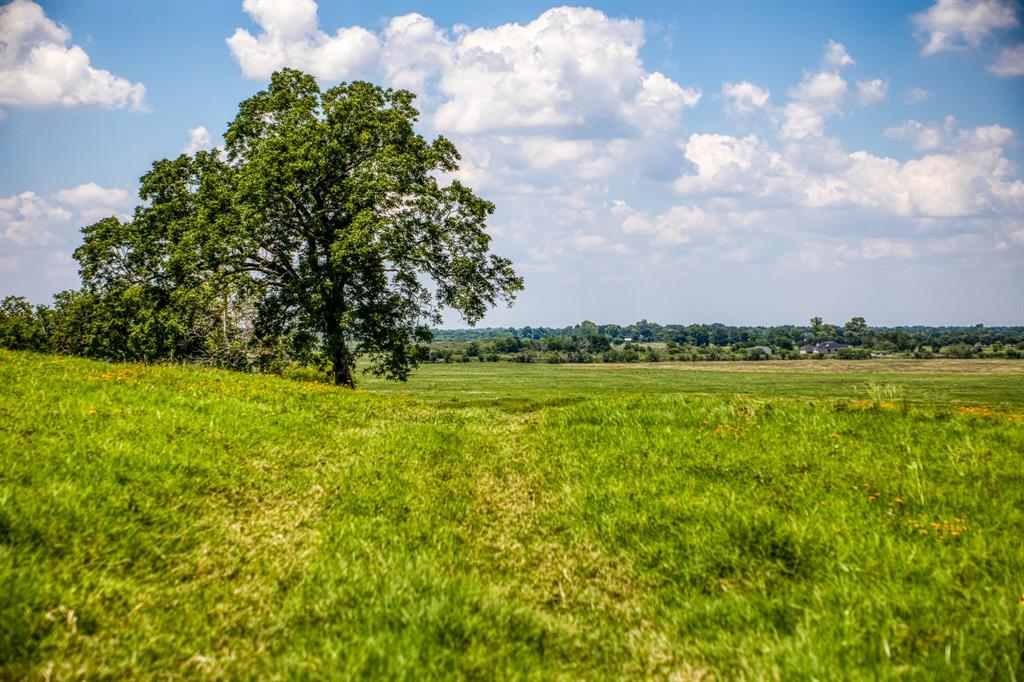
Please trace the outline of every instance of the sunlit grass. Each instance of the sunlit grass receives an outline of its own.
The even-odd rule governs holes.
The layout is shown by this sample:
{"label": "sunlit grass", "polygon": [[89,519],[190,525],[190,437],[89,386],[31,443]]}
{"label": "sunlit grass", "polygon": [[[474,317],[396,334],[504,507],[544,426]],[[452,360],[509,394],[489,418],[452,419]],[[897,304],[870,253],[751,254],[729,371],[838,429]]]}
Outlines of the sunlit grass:
{"label": "sunlit grass", "polygon": [[0,356],[0,677],[607,678],[1014,678],[1024,677],[1024,460],[1024,384],[1016,370],[975,375],[950,371],[774,372],[464,365],[425,367],[408,386],[366,381],[355,393],[320,384],[183,367],[146,367],[4,352]]}

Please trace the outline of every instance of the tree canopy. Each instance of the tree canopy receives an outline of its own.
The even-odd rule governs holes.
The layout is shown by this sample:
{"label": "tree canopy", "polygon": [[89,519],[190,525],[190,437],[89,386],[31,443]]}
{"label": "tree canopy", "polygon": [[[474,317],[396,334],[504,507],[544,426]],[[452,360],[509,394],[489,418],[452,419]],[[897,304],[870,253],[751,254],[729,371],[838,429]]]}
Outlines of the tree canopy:
{"label": "tree canopy", "polygon": [[226,338],[240,323],[252,339],[284,346],[296,357],[321,357],[330,363],[335,384],[351,386],[356,355],[366,355],[371,371],[390,378],[405,379],[445,308],[456,310],[472,325],[498,302],[511,303],[523,284],[508,260],[490,253],[486,222],[495,207],[455,179],[445,185],[441,178],[457,170],[460,155],[444,136],[429,142],[413,129],[418,117],[413,93],[353,81],[323,91],[312,76],[287,68],[274,74],[267,89],[242,102],[225,135],[225,149],[157,161],[141,181],[140,204],[130,222],[110,217],[84,229],[84,244],[76,251],[86,292],[95,297],[138,298],[146,318],[166,314],[164,333],[176,332],[181,344],[220,332]]}

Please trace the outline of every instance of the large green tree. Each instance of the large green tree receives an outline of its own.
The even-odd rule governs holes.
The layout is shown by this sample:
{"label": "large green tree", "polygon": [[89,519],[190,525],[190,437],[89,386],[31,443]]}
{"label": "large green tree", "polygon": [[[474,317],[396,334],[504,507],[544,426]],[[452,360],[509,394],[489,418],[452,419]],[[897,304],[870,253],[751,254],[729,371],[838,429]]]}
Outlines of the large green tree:
{"label": "large green tree", "polygon": [[219,310],[227,323],[232,297],[254,303],[254,334],[287,339],[296,355],[319,350],[331,363],[335,384],[352,386],[355,355],[366,355],[375,374],[404,380],[417,361],[417,346],[430,339],[430,326],[439,322],[444,308],[455,309],[472,325],[498,302],[510,303],[523,284],[507,259],[490,254],[486,223],[495,208],[458,181],[443,183],[444,175],[455,171],[460,157],[453,144],[441,136],[429,142],[413,129],[418,117],[412,93],[355,81],[322,91],[312,76],[287,68],[273,75],[269,87],[243,102],[226,132],[224,154],[205,152],[157,162],[141,182],[142,204],[129,224],[109,219],[85,229],[85,245],[77,252],[87,289],[106,291],[142,286],[159,289],[191,318],[208,318]]}

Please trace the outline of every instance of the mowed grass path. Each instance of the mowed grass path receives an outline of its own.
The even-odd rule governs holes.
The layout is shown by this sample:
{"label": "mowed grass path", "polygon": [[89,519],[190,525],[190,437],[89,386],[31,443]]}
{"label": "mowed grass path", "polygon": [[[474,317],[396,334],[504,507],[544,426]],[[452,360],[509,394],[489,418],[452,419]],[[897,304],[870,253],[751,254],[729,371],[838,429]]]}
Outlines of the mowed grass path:
{"label": "mowed grass path", "polygon": [[[743,371],[483,365],[427,367],[402,390],[370,380],[354,393],[314,383],[191,368],[132,366],[0,351],[0,678],[328,678],[735,679],[1024,678],[1024,383],[1016,364],[905,369],[858,373]],[[901,386],[895,397],[863,388],[868,381]]]}

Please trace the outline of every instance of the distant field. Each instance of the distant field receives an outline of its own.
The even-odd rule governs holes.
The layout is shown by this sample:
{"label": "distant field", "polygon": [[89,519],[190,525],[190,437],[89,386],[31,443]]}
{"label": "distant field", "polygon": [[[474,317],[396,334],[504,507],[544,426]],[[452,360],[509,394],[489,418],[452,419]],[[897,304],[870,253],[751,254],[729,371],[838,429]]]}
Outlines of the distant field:
{"label": "distant field", "polygon": [[157,678],[790,679],[1024,679],[1024,365],[999,361],[732,363],[608,366],[470,364],[425,366],[406,386],[367,379],[354,393],[311,382],[183,367],[120,365],[0,350],[0,678]]}
{"label": "distant field", "polygon": [[864,399],[871,385],[895,386],[901,400],[922,404],[985,405],[1024,409],[1024,360],[873,360],[867,361],[809,360],[757,362],[682,362],[647,364],[580,364],[460,363],[423,365],[406,385],[363,377],[363,385],[367,390],[410,393],[431,400],[528,401],[631,394],[693,395],[844,399]]}

